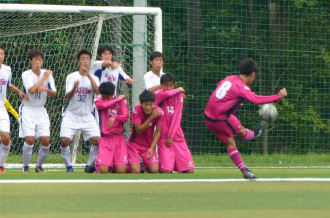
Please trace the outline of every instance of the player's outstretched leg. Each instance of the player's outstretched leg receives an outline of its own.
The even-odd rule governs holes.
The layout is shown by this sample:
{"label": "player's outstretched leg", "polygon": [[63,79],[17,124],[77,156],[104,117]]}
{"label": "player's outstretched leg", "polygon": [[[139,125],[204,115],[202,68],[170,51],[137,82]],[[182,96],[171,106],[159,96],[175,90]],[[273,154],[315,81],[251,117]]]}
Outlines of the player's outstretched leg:
{"label": "player's outstretched leg", "polygon": [[258,139],[263,133],[267,127],[267,123],[265,121],[261,121],[258,125],[254,130],[254,133],[255,135],[253,139],[254,140]]}

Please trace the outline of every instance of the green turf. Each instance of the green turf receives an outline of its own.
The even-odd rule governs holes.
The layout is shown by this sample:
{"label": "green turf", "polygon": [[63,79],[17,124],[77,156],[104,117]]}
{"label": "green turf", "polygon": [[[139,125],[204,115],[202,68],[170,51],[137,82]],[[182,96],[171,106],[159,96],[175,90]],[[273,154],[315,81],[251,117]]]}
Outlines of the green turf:
{"label": "green turf", "polygon": [[234,183],[162,183],[140,184],[1,184],[1,202],[0,206],[1,218],[6,217],[108,217],[190,217],[265,217],[269,218],[288,217],[292,218],[311,217],[329,217],[330,211],[329,197],[330,193],[330,183],[320,182],[236,182]]}

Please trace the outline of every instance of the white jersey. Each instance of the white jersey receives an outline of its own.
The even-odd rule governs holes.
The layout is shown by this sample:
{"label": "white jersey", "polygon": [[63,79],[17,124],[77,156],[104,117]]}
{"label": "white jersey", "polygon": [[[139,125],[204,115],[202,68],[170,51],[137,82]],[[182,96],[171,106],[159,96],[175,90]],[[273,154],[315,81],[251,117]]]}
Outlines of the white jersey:
{"label": "white jersey", "polygon": [[[44,107],[45,104],[47,100],[48,95],[46,91],[40,92],[38,92],[38,91],[33,94],[27,91],[29,90],[29,89],[39,82],[41,78],[43,78],[44,74],[46,70],[41,68],[41,72],[39,76],[37,76],[31,69],[24,72],[23,72],[22,76],[23,86],[24,92],[28,95],[29,99],[30,100],[27,100],[23,99],[22,104],[23,105],[33,107]],[[56,89],[54,79],[51,73],[48,78],[44,81],[43,86],[47,87],[51,90],[56,92]]]}
{"label": "white jersey", "polygon": [[160,72],[160,76],[159,77],[151,71],[150,71],[146,73],[143,78],[144,86],[144,90],[148,90],[148,89],[153,87],[156,86],[160,85],[160,77],[164,74],[166,73]]}
{"label": "white jersey", "polygon": [[6,96],[8,86],[9,87],[11,87],[11,79],[12,75],[11,68],[8,66],[2,64],[1,66],[0,73],[0,108],[4,107]]}
{"label": "white jersey", "polygon": [[115,94],[117,93],[117,89],[118,79],[126,81],[124,80],[126,80],[130,78],[123,70],[121,66],[116,67],[118,68],[112,69],[111,67],[103,68],[102,69],[102,65],[103,61],[98,60],[93,63],[93,71],[94,75],[98,77],[100,82],[100,83],[110,81],[115,85]]}
{"label": "white jersey", "polygon": [[[79,115],[91,114],[93,107],[93,101],[94,91],[93,91],[91,83],[88,77],[80,75],[79,71],[69,74],[66,78],[66,94],[70,92],[73,89],[75,81],[79,80],[79,84],[76,89],[73,96],[68,102],[68,104],[66,110]],[[92,75],[91,75],[95,83],[99,86],[99,80],[96,76]]]}

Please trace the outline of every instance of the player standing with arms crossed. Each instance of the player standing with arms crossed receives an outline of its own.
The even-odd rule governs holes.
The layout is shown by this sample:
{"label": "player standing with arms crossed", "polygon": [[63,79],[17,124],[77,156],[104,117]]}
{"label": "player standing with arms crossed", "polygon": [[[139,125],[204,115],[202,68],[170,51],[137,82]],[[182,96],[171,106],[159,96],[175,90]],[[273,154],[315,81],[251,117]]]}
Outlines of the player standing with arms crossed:
{"label": "player standing with arms crossed", "polygon": [[277,95],[265,96],[256,95],[255,93],[250,90],[249,85],[251,85],[255,77],[255,75],[258,71],[258,67],[255,61],[250,58],[242,60],[238,67],[238,75],[227,76],[226,78],[218,83],[216,89],[212,94],[205,110],[205,122],[208,129],[217,136],[217,138],[225,144],[227,148],[227,152],[229,156],[246,179],[255,179],[257,178],[245,165],[238,150],[237,149],[234,137],[235,132],[241,140],[254,140],[261,136],[262,132],[266,128],[266,124],[263,120],[254,131],[244,128],[238,119],[235,115],[236,111],[242,104],[245,99],[255,104],[264,104],[277,101],[287,96],[287,92],[285,88],[281,89]]}
{"label": "player standing with arms crossed", "polygon": [[170,73],[166,73],[162,75],[160,80],[161,86],[161,90],[156,90],[155,92],[156,100],[155,104],[163,109],[164,113],[164,124],[162,128],[161,136],[158,142],[158,148],[160,171],[162,173],[171,173],[175,168],[178,172],[187,173],[194,173],[194,163],[189,149],[186,142],[181,126],[182,113],[184,96],[184,89],[181,87],[174,89],[174,84],[175,80],[173,75]]}
{"label": "player standing with arms crossed", "polygon": [[100,132],[99,127],[92,114],[94,93],[98,95],[99,93],[98,89],[99,81],[97,77],[89,73],[89,67],[91,63],[91,53],[86,50],[81,50],[77,56],[77,61],[79,66],[79,70],[70,74],[66,77],[66,98],[69,100],[62,120],[60,133],[61,141],[61,154],[67,169],[66,170],[67,173],[72,173],[73,171],[70,158],[70,150],[69,146],[75,134],[81,130],[85,141],[91,139],[91,144],[90,153],[87,165],[90,165],[94,163],[97,155]]}
{"label": "player standing with arms crossed", "polygon": [[47,100],[47,95],[54,99],[56,96],[56,89],[54,79],[52,75],[53,73],[51,70],[41,69],[44,59],[44,53],[38,49],[29,51],[28,56],[31,66],[30,70],[23,72],[22,77],[24,90],[29,98],[28,102],[24,98],[21,104],[19,112],[20,116],[20,120],[19,137],[24,138],[23,155],[23,163],[22,172],[27,173],[29,172],[29,165],[31,158],[35,140],[40,138],[40,147],[38,153],[38,159],[35,171],[42,174],[45,170],[41,167],[49,153],[50,145],[50,122],[47,111],[44,106]]}
{"label": "player standing with arms crossed", "polygon": [[163,123],[164,117],[162,109],[154,105],[155,97],[153,93],[149,91],[144,91],[139,95],[140,105],[135,106],[132,110],[131,116],[132,124],[132,128],[129,139],[127,143],[128,160],[130,165],[130,169],[132,173],[140,173],[141,170],[140,165],[141,157],[149,173],[159,173],[159,161],[157,156],[155,147],[160,137],[162,127]]}
{"label": "player standing with arms crossed", "polygon": [[99,89],[102,98],[96,98],[95,104],[99,114],[100,120],[101,137],[99,141],[99,146],[98,155],[95,163],[96,167],[96,171],[100,173],[108,173],[110,168],[114,167],[115,173],[125,173],[128,162],[127,157],[127,150],[125,137],[123,134],[124,130],[123,123],[127,122],[129,118],[127,103],[124,95],[115,96],[115,85],[111,82],[105,82],[100,84]]}
{"label": "player standing with arms crossed", "polygon": [[5,56],[5,50],[4,46],[0,44],[0,173],[6,173],[3,166],[9,152],[11,140],[10,139],[10,122],[8,114],[5,106],[8,102],[6,98],[7,89],[12,91],[18,93],[22,99],[28,99],[28,97],[20,90],[11,83],[12,73],[10,67],[3,64]]}

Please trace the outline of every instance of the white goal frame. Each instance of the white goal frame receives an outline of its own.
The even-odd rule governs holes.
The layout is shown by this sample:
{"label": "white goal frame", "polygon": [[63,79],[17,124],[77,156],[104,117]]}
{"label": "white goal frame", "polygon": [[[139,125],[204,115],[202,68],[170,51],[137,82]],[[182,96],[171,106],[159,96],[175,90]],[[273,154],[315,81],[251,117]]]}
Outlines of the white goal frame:
{"label": "white goal frame", "polygon": [[[145,36],[137,31],[141,28],[147,28],[146,25],[147,25],[145,16],[152,15],[154,18],[153,22],[154,28],[154,51],[162,52],[162,12],[160,8],[148,7],[124,7],[102,6],[83,6],[61,5],[52,5],[30,4],[0,4],[0,12],[8,12],[41,13],[84,13],[86,14],[91,13],[119,15],[133,15],[133,43],[141,45],[145,43]],[[133,78],[135,82],[132,87],[132,105],[134,106],[139,104],[139,94],[144,90],[142,77],[147,70],[148,62],[143,58],[146,56],[145,51],[137,46],[133,47]],[[92,53],[93,54],[92,61],[95,61],[102,24],[103,20],[102,16],[100,16]],[[73,141],[72,154],[72,164],[75,164],[76,157],[81,133],[78,133]]]}

